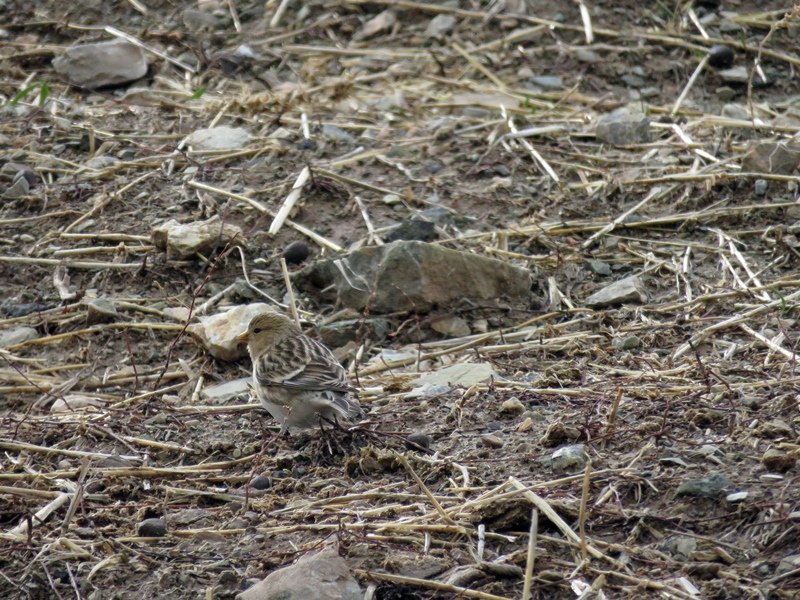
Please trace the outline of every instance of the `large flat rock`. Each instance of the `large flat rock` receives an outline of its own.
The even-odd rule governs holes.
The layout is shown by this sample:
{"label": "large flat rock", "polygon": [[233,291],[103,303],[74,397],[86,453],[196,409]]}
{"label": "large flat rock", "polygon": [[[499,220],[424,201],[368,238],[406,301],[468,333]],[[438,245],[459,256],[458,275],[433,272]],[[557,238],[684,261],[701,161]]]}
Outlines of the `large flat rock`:
{"label": "large flat rock", "polygon": [[526,307],[530,304],[532,279],[529,271],[495,259],[476,254],[447,249],[437,245],[416,241],[399,241],[383,246],[364,248],[341,258],[321,261],[297,273],[296,278],[299,287],[307,291],[319,293],[332,288],[336,297],[344,306],[360,311],[368,306],[371,313],[388,313],[407,310],[424,312],[436,307],[451,307],[467,303]]}

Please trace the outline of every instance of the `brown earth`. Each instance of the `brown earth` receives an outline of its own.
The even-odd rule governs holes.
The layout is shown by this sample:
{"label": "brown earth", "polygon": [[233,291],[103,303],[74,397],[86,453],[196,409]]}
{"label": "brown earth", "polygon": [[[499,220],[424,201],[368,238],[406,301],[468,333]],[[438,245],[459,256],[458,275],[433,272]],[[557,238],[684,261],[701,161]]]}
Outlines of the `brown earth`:
{"label": "brown earth", "polygon": [[[216,25],[197,31],[187,2],[64,3],[6,2],[0,85],[0,161],[29,165],[37,177],[26,197],[0,200],[0,332],[34,326],[39,338],[0,351],[0,541],[0,598],[228,598],[305,553],[334,542],[371,598],[521,598],[534,500],[539,511],[532,598],[571,598],[588,583],[588,597],[800,598],[798,552],[798,378],[797,369],[798,172],[754,174],[740,168],[751,144],[799,135],[798,14],[782,20],[785,2],[700,2],[693,8],[709,39],[693,24],[687,3],[594,2],[590,7],[594,40],[590,45],[575,2],[417,3],[383,1],[291,2],[277,25],[269,26],[279,4],[233,0],[197,9],[219,16]],[[283,299],[286,292],[278,258],[290,241],[311,246],[311,261],[338,254],[286,225],[274,237],[266,230],[305,165],[313,175],[290,219],[345,250],[370,242],[367,219],[377,233],[434,206],[452,213],[438,225],[436,243],[529,267],[535,280],[530,308],[441,306],[432,313],[394,313],[376,325],[302,293],[297,302],[357,376],[368,421],[345,431],[278,438],[255,460],[277,430],[266,413],[239,400],[205,400],[201,390],[249,374],[249,362],[218,362],[188,337],[173,310]],[[73,44],[109,40],[121,29],[151,50],[149,76],[131,86],[93,91],[67,86],[51,68],[54,55]],[[188,223],[214,215],[243,228],[246,246],[172,262],[149,242],[152,227],[171,218]],[[654,95],[635,102],[651,118],[650,141],[615,148],[596,139],[591,124],[600,115],[629,103],[648,87]],[[492,364],[498,380],[422,398],[408,396],[417,374],[458,362]],[[726,85],[716,68],[705,66],[675,115],[669,115],[705,52],[716,42],[735,48],[734,65],[751,69],[757,58],[768,83]],[[178,147],[187,134],[214,124],[246,128],[253,138],[245,150],[204,156]],[[592,311],[584,299],[609,283],[631,275],[643,277],[648,302]],[[584,558],[579,539],[585,467],[556,468],[549,459],[555,450],[579,442],[591,458],[583,539],[597,552]],[[120,319],[87,327],[85,301],[95,295],[115,300]],[[456,314],[482,338],[449,340],[430,326]],[[417,350],[411,365],[388,370],[371,361],[384,348]],[[53,402],[73,393],[100,399],[90,411],[51,412]],[[707,496],[677,493],[682,483],[716,475],[728,478]],[[154,516],[166,519],[165,537],[139,538],[139,523]],[[436,14],[454,15],[454,29],[437,38],[424,35]],[[538,74],[559,76],[564,89],[536,90],[529,81]],[[726,103],[737,103],[760,122],[720,117]],[[403,441],[411,431],[432,436],[427,453]],[[555,127],[521,139],[511,138],[511,118],[517,129]],[[335,336],[324,327],[350,316],[356,324]],[[245,489],[252,473],[266,475],[266,490]],[[234,57],[240,43],[251,47],[255,60]],[[121,159],[103,166],[87,162],[98,155]],[[163,56],[197,65],[192,74]],[[69,276],[62,298],[53,277]],[[36,99],[43,83],[49,88],[43,106]],[[270,138],[282,126],[286,139]]]}

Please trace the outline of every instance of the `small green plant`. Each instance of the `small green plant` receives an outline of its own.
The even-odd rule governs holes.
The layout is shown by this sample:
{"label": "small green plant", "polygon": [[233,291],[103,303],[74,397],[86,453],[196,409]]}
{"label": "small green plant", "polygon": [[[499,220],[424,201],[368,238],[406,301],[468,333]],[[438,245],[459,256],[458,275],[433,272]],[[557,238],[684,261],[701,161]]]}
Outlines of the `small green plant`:
{"label": "small green plant", "polygon": [[10,103],[11,105],[15,105],[19,102],[33,90],[40,88],[39,97],[39,105],[43,107],[49,95],[49,85],[45,82],[37,82],[27,87],[16,94],[12,99]]}
{"label": "small green plant", "polygon": [[190,100],[199,99],[206,92],[207,88],[207,86],[203,86],[197,90],[190,96]]}

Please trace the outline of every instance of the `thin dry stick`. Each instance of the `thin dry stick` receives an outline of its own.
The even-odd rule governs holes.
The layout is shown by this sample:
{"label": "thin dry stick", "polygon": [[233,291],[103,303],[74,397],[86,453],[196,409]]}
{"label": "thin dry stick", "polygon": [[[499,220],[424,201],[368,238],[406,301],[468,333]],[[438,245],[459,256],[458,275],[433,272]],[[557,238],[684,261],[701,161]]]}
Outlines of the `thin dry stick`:
{"label": "thin dry stick", "polygon": [[295,299],[286,261],[285,258],[281,257],[280,262],[287,293],[289,297],[289,307],[293,318],[298,327],[300,326],[300,320],[296,305]]}
{"label": "thin dry stick", "polygon": [[592,44],[594,40],[593,28],[592,27],[591,17],[588,9],[583,0],[578,0],[579,7],[582,21],[584,29],[586,44]]}
{"label": "thin dry stick", "polygon": [[310,170],[306,165],[302,170],[294,183],[290,192],[285,199],[274,218],[270,226],[269,231],[270,235],[275,235],[282,227],[292,209],[295,205],[301,194],[305,185],[310,177]]}
{"label": "thin dry stick", "polygon": [[585,529],[585,522],[587,514],[587,505],[591,472],[591,459],[587,459],[587,462],[584,477],[579,516],[579,524],[581,543],[581,550],[583,561],[587,561],[587,543]]}
{"label": "thin dry stick", "polygon": [[16,527],[12,528],[5,536],[20,537],[24,540],[29,532],[29,522],[33,522],[40,523],[47,519],[51,514],[57,510],[70,499],[70,495],[66,493],[62,493],[35,513],[31,521],[26,519]]}
{"label": "thin dry stick", "polygon": [[416,473],[408,462],[406,458],[397,452],[396,455],[397,459],[415,481],[422,491],[433,505],[440,517],[449,524],[455,525],[455,523],[444,510],[435,497]]}
{"label": "thin dry stick", "polygon": [[[621,387],[617,389],[617,393],[612,404],[611,410],[607,420],[606,431],[606,436],[610,436],[613,431],[617,415],[618,410],[622,395],[622,389]],[[605,450],[605,444],[608,437],[603,440],[601,447]]]}
{"label": "thin dry stick", "polygon": [[[190,181],[186,183],[195,188],[225,196],[237,200],[244,202],[263,213],[274,216],[274,213],[253,199],[218,188],[213,187],[196,181]],[[285,224],[313,240],[320,245],[328,248],[336,252],[341,252],[344,250],[340,246],[309,229],[286,218]],[[135,267],[139,268],[142,266],[136,263]]]}
{"label": "thin dry stick", "polygon": [[676,101],[670,114],[673,118],[676,115],[685,99],[702,71],[705,67],[709,60],[709,55],[707,54],[698,65],[688,81],[681,94]]}
{"label": "thin dry stick", "polygon": [[531,525],[529,535],[525,573],[522,600],[530,600],[532,597],[531,590],[536,548],[536,543],[538,531],[538,510],[534,507],[531,514]]}
{"label": "thin dry stick", "polygon": [[[516,478],[510,475],[509,482],[517,488],[521,490],[523,495],[537,507],[540,511],[544,513],[551,522],[557,526],[567,539],[577,544],[580,544],[580,536],[573,531],[570,527],[552,507],[547,501],[532,492],[521,482]],[[612,564],[617,568],[624,568],[623,564],[608,556],[587,543],[587,551],[592,557],[604,560]]]}
{"label": "thin dry stick", "polygon": [[361,577],[366,577],[381,581],[386,581],[394,583],[400,583],[408,585],[415,585],[444,592],[451,592],[456,593],[458,597],[477,598],[481,600],[513,600],[504,596],[499,596],[488,593],[439,582],[412,577],[369,571],[356,570],[355,573]]}

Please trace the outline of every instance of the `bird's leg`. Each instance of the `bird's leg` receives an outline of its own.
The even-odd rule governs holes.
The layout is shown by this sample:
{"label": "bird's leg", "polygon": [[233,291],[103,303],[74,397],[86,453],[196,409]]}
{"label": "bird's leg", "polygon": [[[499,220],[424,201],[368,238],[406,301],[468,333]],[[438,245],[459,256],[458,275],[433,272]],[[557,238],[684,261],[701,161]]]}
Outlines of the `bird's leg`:
{"label": "bird's leg", "polygon": [[327,433],[324,427],[324,422],[330,422],[326,418],[319,414],[318,414],[320,430],[321,432],[321,437],[325,442],[329,453],[332,457],[333,453],[330,441],[330,437]]}
{"label": "bird's leg", "polygon": [[243,515],[248,509],[249,505],[249,500],[250,484],[260,464],[260,462],[266,450],[288,430],[288,420],[292,410],[290,406],[279,431],[277,435],[269,439],[266,443],[262,443],[262,448],[254,460],[254,464],[245,486],[245,500],[242,512]]}

